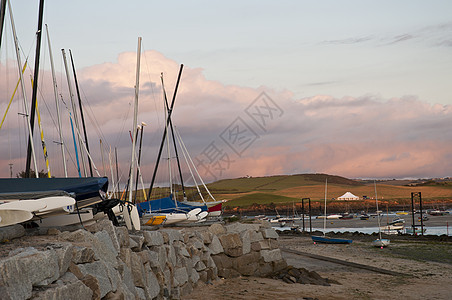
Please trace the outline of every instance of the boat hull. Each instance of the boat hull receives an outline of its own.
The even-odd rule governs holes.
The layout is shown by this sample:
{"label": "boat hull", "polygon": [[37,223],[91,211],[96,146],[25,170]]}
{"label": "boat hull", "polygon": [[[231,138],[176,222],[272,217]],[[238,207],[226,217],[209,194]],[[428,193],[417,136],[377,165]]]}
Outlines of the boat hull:
{"label": "boat hull", "polygon": [[390,240],[388,239],[377,239],[372,242],[372,245],[376,247],[385,247],[389,246],[390,242]]}
{"label": "boat hull", "polygon": [[321,236],[311,236],[312,239],[314,243],[318,243],[337,244],[349,244],[353,242],[353,241],[348,239],[332,238]]}

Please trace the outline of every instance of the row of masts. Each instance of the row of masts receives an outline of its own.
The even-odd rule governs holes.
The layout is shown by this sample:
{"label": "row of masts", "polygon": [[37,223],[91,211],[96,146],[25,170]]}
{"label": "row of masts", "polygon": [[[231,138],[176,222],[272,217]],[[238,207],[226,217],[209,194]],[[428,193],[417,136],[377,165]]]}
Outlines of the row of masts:
{"label": "row of masts", "polygon": [[[75,66],[71,50],[69,52],[74,81],[78,100],[78,110],[76,103],[66,51],[61,49],[71,104],[71,110],[66,106],[69,116],[73,137],[78,176],[88,176],[88,171],[86,167],[86,159],[89,167],[89,176],[93,176],[93,170],[100,175],[91,157],[88,141],[81,99]],[[24,114],[28,128],[28,139],[27,156],[25,172],[25,177],[31,177],[31,162],[33,162],[36,177],[39,176],[35,149],[33,139],[35,112],[40,120],[37,103],[39,65],[41,50],[41,41],[43,20],[44,0],[40,0],[39,11],[38,29],[36,34],[37,40],[35,65],[33,83],[32,102],[30,114]],[[137,191],[139,178],[141,178],[141,185],[143,181],[139,167],[140,163],[143,128],[145,124],[138,128],[137,123],[141,45],[141,36],[138,40],[134,111],[132,128],[136,129],[131,135],[132,141],[131,162],[129,172],[129,199],[132,199],[132,184],[135,183],[135,191]],[[183,66],[181,64],[171,104],[169,104],[166,95],[162,74],[161,78],[166,114],[165,127],[152,178],[147,197],[151,195],[165,140],[166,139],[169,148],[170,132],[174,146],[184,199],[186,196],[176,143],[176,136],[171,118],[182,72]],[[63,162],[64,176],[68,177],[65,147],[62,131],[60,108],[60,101],[64,102],[63,98],[58,89],[49,31],[46,23],[45,27],[48,45],[57,118],[59,139],[57,143],[60,147]],[[23,74],[21,71],[22,65],[18,40],[16,33],[11,5],[9,0],[1,0],[1,13],[0,18],[1,28],[0,32],[3,33],[3,26],[7,3],[9,11],[19,72],[19,80],[22,91],[25,111],[29,111]],[[43,148],[48,177],[51,178],[50,166],[48,160],[44,136],[41,129],[41,141]],[[138,156],[136,153],[137,141],[139,129],[141,129],[140,143]],[[117,153],[115,147],[116,165],[116,176],[119,183]],[[113,168],[111,168],[113,187],[116,187],[113,174]],[[103,150],[101,141],[102,164],[104,164]],[[83,131],[83,138],[80,132],[81,127]],[[147,198],[143,188],[144,198]],[[2,37],[0,34],[0,48]],[[136,180],[134,174],[136,168]]]}
{"label": "row of masts", "polygon": [[[28,108],[27,95],[23,76],[19,45],[14,20],[11,4],[9,0],[2,0],[0,7],[1,8],[0,21],[1,26],[0,31],[0,47],[2,38],[7,4],[10,18],[16,57],[19,73],[19,81],[23,96],[26,123],[28,128],[28,140],[27,155],[25,169],[25,177],[31,177],[31,160],[35,170],[35,177],[39,176],[37,164],[36,153],[33,141],[33,136],[35,120],[35,115],[37,112],[41,135],[41,141],[46,165],[47,175],[50,179],[51,175],[48,159],[47,151],[42,128],[41,128],[39,112],[37,105],[38,82],[39,68],[41,49],[41,42],[44,4],[44,0],[40,0],[38,22],[38,29],[36,33],[37,44],[36,45],[36,55],[34,73],[32,84],[32,97],[30,114],[25,113],[30,110]],[[76,89],[82,126],[80,126],[70,77],[65,50],[61,49],[63,58],[72,108],[72,112],[68,110],[71,123],[75,120],[75,129],[72,130],[76,154],[77,166],[79,177],[82,177],[81,169],[78,158],[79,158],[77,147],[80,151],[84,177],[88,176],[85,160],[85,156],[81,153],[86,152],[87,159],[89,167],[89,175],[93,176],[93,163],[90,155],[85,123],[75,67],[71,50],[69,50],[72,68]],[[49,52],[53,83],[54,94],[56,107],[59,138],[58,144],[60,145],[62,158],[63,162],[64,176],[68,176],[66,161],[65,148],[62,132],[58,90],[55,74],[55,70],[48,26],[46,24],[46,30]],[[84,139],[80,133],[80,128],[83,128]],[[98,170],[94,166],[96,173]],[[27,62],[25,62],[24,69]]]}

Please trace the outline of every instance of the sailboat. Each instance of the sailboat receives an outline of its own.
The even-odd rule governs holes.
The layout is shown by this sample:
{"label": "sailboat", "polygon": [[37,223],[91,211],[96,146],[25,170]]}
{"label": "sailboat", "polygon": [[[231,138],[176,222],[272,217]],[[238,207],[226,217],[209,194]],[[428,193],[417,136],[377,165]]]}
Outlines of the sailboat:
{"label": "sailboat", "polygon": [[348,244],[352,243],[352,240],[347,239],[335,238],[331,238],[326,236],[326,230],[327,210],[327,180],[326,178],[325,189],[325,194],[324,215],[324,223],[323,236],[311,236],[312,239],[314,243],[319,243],[338,244]]}
{"label": "sailboat", "polygon": [[376,204],[377,216],[379,232],[379,238],[373,241],[372,244],[373,246],[382,248],[390,245],[390,240],[388,239],[382,239],[380,221],[380,214],[378,213],[379,209],[378,206],[378,202],[376,186],[376,182],[374,180],[375,194]]}
{"label": "sailboat", "polygon": [[[189,221],[194,222],[203,220],[207,215],[207,205],[193,205],[180,202],[175,199],[176,192],[173,190],[171,170],[171,158],[169,138],[169,129],[172,129],[171,114],[173,108],[175,97],[179,83],[183,67],[183,65],[181,65],[171,106],[168,106],[162,76],[162,84],[166,110],[166,124],[164,133],[156,164],[149,194],[150,195],[160,157],[166,137],[166,141],[168,153],[168,164],[170,187],[170,193],[168,197],[138,203],[137,206],[140,217],[145,225],[152,225],[154,222],[156,213],[167,216],[164,222],[165,225],[176,223]],[[173,134],[174,139],[174,131]]]}

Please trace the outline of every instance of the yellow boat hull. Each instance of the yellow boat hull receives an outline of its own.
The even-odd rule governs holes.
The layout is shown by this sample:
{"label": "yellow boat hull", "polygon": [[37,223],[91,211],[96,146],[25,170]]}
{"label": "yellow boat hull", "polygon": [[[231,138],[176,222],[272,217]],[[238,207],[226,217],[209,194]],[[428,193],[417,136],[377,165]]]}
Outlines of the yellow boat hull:
{"label": "yellow boat hull", "polygon": [[150,219],[148,219],[144,221],[144,225],[152,226],[155,225],[160,225],[164,223],[166,219],[166,216],[164,215],[157,215],[155,216],[146,216]]}

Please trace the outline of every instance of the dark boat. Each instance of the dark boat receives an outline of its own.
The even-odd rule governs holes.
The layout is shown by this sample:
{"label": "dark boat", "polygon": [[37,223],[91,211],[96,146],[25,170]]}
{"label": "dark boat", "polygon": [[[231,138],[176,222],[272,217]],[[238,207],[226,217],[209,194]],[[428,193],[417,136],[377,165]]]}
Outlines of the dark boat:
{"label": "dark boat", "polygon": [[362,214],[360,217],[361,220],[368,220],[369,219],[369,215],[365,214]]}
{"label": "dark boat", "polygon": [[64,195],[68,194],[76,200],[78,208],[90,206],[101,202],[105,200],[105,196],[108,186],[108,177],[90,177],[80,178],[0,178],[0,200],[15,199],[36,199],[53,196]]}
{"label": "dark boat", "polygon": [[332,238],[324,236],[311,236],[312,239],[314,243],[318,243],[337,244],[350,244],[354,241],[348,239]]}

